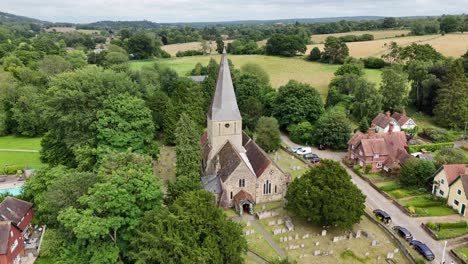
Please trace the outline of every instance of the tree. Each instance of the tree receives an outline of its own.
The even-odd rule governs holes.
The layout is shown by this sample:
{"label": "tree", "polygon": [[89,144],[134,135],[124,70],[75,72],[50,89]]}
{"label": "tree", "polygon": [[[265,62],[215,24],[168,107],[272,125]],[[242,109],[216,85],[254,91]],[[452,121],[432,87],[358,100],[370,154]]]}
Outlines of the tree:
{"label": "tree", "polygon": [[43,59],[39,61],[39,70],[47,76],[49,77],[68,71],[72,69],[72,65],[66,60],[62,57],[57,55],[48,55],[43,58]]}
{"label": "tree", "polygon": [[308,55],[308,60],[313,61],[319,61],[321,58],[322,54],[319,48],[318,47],[314,47],[311,51],[309,57]]}
{"label": "tree", "polygon": [[362,117],[372,118],[378,114],[382,108],[382,96],[379,92],[375,87],[375,85],[360,77],[359,83],[352,93],[353,97],[352,109],[352,113],[358,120],[364,118]]}
{"label": "tree", "polygon": [[324,45],[324,51],[322,54],[322,61],[332,64],[339,64],[343,63],[346,57],[349,56],[349,50],[347,46],[343,41],[336,37],[331,36],[326,38]]}
{"label": "tree", "polygon": [[280,87],[278,94],[276,97],[276,101],[273,107],[273,114],[278,120],[280,126],[285,127],[291,124],[295,124],[306,121],[313,123],[317,120],[324,111],[323,103],[319,94],[316,89],[307,84],[298,82],[291,79],[286,85]]}
{"label": "tree", "polygon": [[216,49],[219,54],[222,54],[225,46],[223,39],[221,37],[217,37],[219,38],[216,38],[216,43],[217,47]]}
{"label": "tree", "polygon": [[243,262],[243,256],[247,249],[247,243],[242,233],[242,229],[239,224],[228,219],[222,210],[214,205],[212,194],[205,191],[196,191],[184,194],[168,207],[146,213],[137,234],[132,242],[131,258],[136,264],[151,263],[165,263],[169,264],[182,263],[215,263],[234,264]]}
{"label": "tree", "polygon": [[408,83],[408,75],[404,72],[402,67],[394,66],[383,69],[382,76],[382,80],[380,90],[382,97],[383,109],[390,110],[391,112],[403,109],[407,105]]}
{"label": "tree", "polygon": [[359,125],[359,131],[361,131],[363,133],[367,133],[369,128],[369,123],[367,118],[365,117],[363,117],[360,122]]}
{"label": "tree", "polygon": [[154,55],[156,55],[159,48],[161,44],[160,41],[155,39],[154,35],[149,33],[141,32],[137,32],[128,39],[127,45],[128,53],[133,55],[133,58],[138,59],[145,59],[149,58]]}
{"label": "tree", "polygon": [[176,136],[176,176],[187,176],[193,179],[199,179],[200,173],[201,149],[199,141],[200,137],[195,124],[188,114],[182,113],[178,122],[175,134]]}
{"label": "tree", "polygon": [[261,148],[267,152],[271,152],[276,150],[280,148],[281,144],[281,140],[278,122],[275,118],[271,117],[261,117],[258,121],[255,129],[256,135],[256,142]]}
{"label": "tree", "polygon": [[339,67],[337,71],[333,74],[336,76],[341,76],[347,74],[353,74],[359,76],[365,75],[364,74],[363,69],[363,65],[360,63],[348,63]]}
{"label": "tree", "polygon": [[437,168],[441,167],[442,165],[451,164],[464,164],[468,163],[468,159],[465,155],[464,151],[462,149],[454,148],[446,147],[448,148],[443,148],[435,155],[434,162]]}
{"label": "tree", "polygon": [[382,26],[384,28],[393,28],[397,27],[398,24],[396,19],[393,17],[387,17],[383,19]]}
{"label": "tree", "polygon": [[365,209],[365,197],[359,189],[351,182],[351,178],[343,167],[338,162],[322,159],[320,166],[315,166],[301,177],[294,180],[288,187],[288,191],[285,198],[288,202],[286,209],[307,220],[319,225],[332,225],[344,229],[350,228],[356,223],[360,221]]}
{"label": "tree", "polygon": [[162,193],[159,178],[153,175],[151,159],[149,157],[131,153],[109,153],[100,167],[98,174],[102,176],[104,181],[93,185],[86,194],[78,199],[79,207],[70,207],[60,212],[58,218],[61,224],[73,234],[78,245],[88,251],[93,251],[92,257],[101,261],[89,259],[93,263],[122,263],[122,258],[126,255],[129,242],[135,237],[135,231],[142,223],[142,218],[145,212],[152,210],[160,210],[162,202]]}
{"label": "tree", "polygon": [[333,149],[346,149],[348,140],[349,140],[351,133],[351,123],[348,119],[345,114],[340,111],[336,110],[331,110],[324,113],[318,120],[315,126],[313,133],[313,137],[317,143],[323,144],[328,146]]}
{"label": "tree", "polygon": [[446,15],[444,17],[443,15],[440,21],[440,30],[445,33],[449,33],[458,31],[460,30],[461,22],[458,16],[454,16]]}
{"label": "tree", "polygon": [[288,126],[287,131],[288,129],[290,139],[294,142],[300,144],[310,145],[311,144],[313,139],[312,137],[313,127],[309,122],[305,121],[300,123],[296,125],[292,125]]}
{"label": "tree", "polygon": [[402,165],[401,172],[399,179],[402,184],[409,187],[419,187],[421,188],[426,186],[434,173],[436,169],[435,168],[434,164],[430,161],[413,158],[408,160]]}
{"label": "tree", "polygon": [[448,73],[441,88],[438,92],[437,101],[434,111],[436,121],[443,126],[453,128],[463,128],[468,119],[468,80],[464,73],[463,63],[462,59],[457,59],[450,64]]}
{"label": "tree", "polygon": [[135,152],[152,156],[153,158],[157,158],[159,151],[158,146],[155,140],[155,129],[150,110],[146,106],[144,100],[125,94],[121,94],[109,98],[104,101],[102,109],[98,110],[96,115],[97,119],[96,125],[97,129],[97,147],[110,148],[121,152],[129,149]]}
{"label": "tree", "polygon": [[270,79],[268,74],[259,64],[253,63],[246,63],[241,67],[241,71],[242,73],[256,76],[261,83],[265,85],[269,85]]}
{"label": "tree", "polygon": [[150,109],[152,113],[153,121],[155,128],[156,131],[163,131],[167,106],[169,102],[170,98],[160,89],[154,89],[150,94],[147,99],[146,102],[146,106]]}
{"label": "tree", "polygon": [[174,107],[172,103],[172,100],[169,99],[166,105],[165,110],[163,123],[164,139],[165,144],[172,145],[176,144],[176,133],[175,133],[177,125],[177,115]]}
{"label": "tree", "polygon": [[298,53],[305,53],[307,49],[301,38],[295,35],[276,34],[271,36],[268,40],[266,44],[266,55],[275,55],[289,57],[295,56]]}
{"label": "tree", "polygon": [[65,59],[71,64],[73,69],[77,69],[87,65],[87,57],[85,53],[81,50],[72,50],[74,51],[67,52]]}
{"label": "tree", "polygon": [[22,86],[17,88],[18,95],[17,99],[11,109],[12,115],[11,117],[16,125],[13,131],[15,134],[28,137],[40,136],[46,131],[44,122],[42,114],[43,114],[43,99],[44,101],[43,92],[39,88],[29,85],[27,86]]}
{"label": "tree", "polygon": [[168,96],[172,97],[172,94],[176,88],[179,82],[179,77],[177,73],[174,69],[170,68],[165,68],[161,70],[160,75],[160,83],[162,91],[164,91]]}

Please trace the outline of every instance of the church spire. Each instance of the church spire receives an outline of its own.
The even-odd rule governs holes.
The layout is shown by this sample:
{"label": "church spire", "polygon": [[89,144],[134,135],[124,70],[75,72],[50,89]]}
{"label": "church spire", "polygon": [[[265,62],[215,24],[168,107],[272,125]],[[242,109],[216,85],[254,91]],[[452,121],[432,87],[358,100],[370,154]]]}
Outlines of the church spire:
{"label": "church spire", "polygon": [[215,93],[212,102],[211,106],[208,113],[209,118],[214,121],[227,121],[240,120],[241,118],[237,103],[233,85],[230,71],[226,51],[224,47],[220,64],[218,76]]}

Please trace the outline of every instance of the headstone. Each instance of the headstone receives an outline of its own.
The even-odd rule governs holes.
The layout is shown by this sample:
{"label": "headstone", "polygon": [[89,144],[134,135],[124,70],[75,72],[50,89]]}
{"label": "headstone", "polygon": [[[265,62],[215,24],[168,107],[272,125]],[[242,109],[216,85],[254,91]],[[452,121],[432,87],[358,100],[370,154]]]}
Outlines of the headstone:
{"label": "headstone", "polygon": [[319,246],[320,242],[316,242],[315,245],[318,246]]}
{"label": "headstone", "polygon": [[249,221],[247,221],[246,225],[247,227],[251,225],[250,219]]}
{"label": "headstone", "polygon": [[356,233],[356,238],[360,238],[361,236],[361,230],[358,230]]}
{"label": "headstone", "polygon": [[315,250],[314,252],[314,256],[316,256],[320,255],[321,251],[319,250]]}
{"label": "headstone", "polygon": [[329,253],[329,255],[333,255],[334,251],[333,253],[333,250],[330,250]]}
{"label": "headstone", "polygon": [[251,234],[254,234],[255,232],[255,230],[253,228],[251,231]]}
{"label": "headstone", "polygon": [[301,244],[301,248],[304,248],[306,246],[303,244]]}
{"label": "headstone", "polygon": [[294,230],[294,226],[290,217],[288,215],[285,220],[285,225],[288,230],[288,231],[292,231]]}
{"label": "headstone", "polygon": [[268,226],[272,226],[276,224],[276,221],[269,221],[268,224]]}
{"label": "headstone", "polygon": [[290,235],[288,238],[288,241],[292,241],[292,237]]}
{"label": "headstone", "polygon": [[286,229],[284,227],[282,230],[282,233],[286,233]]}
{"label": "headstone", "polygon": [[262,206],[262,211],[265,211],[266,209],[266,205],[264,203]]}
{"label": "headstone", "polygon": [[280,237],[280,242],[283,243],[283,237]]}
{"label": "headstone", "polygon": [[322,231],[321,235],[324,236],[326,236],[327,232],[327,230],[322,230]]}
{"label": "headstone", "polygon": [[365,257],[367,257],[371,254],[368,252],[367,252],[365,253]]}
{"label": "headstone", "polygon": [[299,239],[299,235],[297,233],[295,236],[296,241],[297,240]]}
{"label": "headstone", "polygon": [[393,252],[396,254],[400,251],[399,250],[398,248],[395,248]]}
{"label": "headstone", "polygon": [[387,259],[393,259],[394,255],[394,253],[393,252],[389,252],[388,254],[387,252]]}
{"label": "headstone", "polygon": [[282,234],[281,233],[282,230],[280,229],[275,229],[273,232],[274,235]]}
{"label": "headstone", "polygon": [[250,230],[246,230],[248,231],[245,231],[245,235],[247,236],[250,235]]}
{"label": "headstone", "polygon": [[283,224],[283,220],[282,219],[278,219],[277,222],[278,226],[279,225]]}
{"label": "headstone", "polygon": [[378,245],[378,241],[377,240],[373,240],[371,244],[373,246],[377,246]]}
{"label": "headstone", "polygon": [[339,241],[339,237],[335,236],[334,238],[333,236],[333,242],[335,242]]}

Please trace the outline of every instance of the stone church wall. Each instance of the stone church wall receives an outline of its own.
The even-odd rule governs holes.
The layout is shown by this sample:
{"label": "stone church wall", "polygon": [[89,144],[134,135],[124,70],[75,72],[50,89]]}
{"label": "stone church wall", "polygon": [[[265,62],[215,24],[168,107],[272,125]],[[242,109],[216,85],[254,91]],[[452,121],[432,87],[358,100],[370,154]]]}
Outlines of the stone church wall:
{"label": "stone church wall", "polygon": [[[270,164],[260,177],[257,179],[256,198],[256,203],[261,203],[282,200],[286,192],[286,188],[285,177],[284,173],[279,170],[274,164]],[[268,179],[271,183],[271,194],[263,194],[264,186]],[[275,190],[275,185],[276,187],[276,193]]]}
{"label": "stone church wall", "polygon": [[[239,191],[243,190],[249,193],[255,200],[256,180],[256,176],[252,174],[250,170],[244,162],[241,162],[238,167],[234,170],[226,182],[223,183],[223,186],[227,192],[229,200],[229,206],[232,207],[234,206],[232,198],[236,195]],[[239,187],[239,179],[245,179],[245,187]],[[232,197],[231,196],[232,191]]]}

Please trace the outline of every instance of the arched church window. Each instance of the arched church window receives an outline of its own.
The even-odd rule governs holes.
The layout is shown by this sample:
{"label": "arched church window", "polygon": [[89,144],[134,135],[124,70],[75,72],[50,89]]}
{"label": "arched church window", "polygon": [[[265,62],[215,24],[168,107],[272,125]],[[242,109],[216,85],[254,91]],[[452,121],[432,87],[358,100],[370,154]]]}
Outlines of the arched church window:
{"label": "arched church window", "polygon": [[263,194],[271,194],[271,182],[272,181],[268,180],[264,183],[263,190]]}

